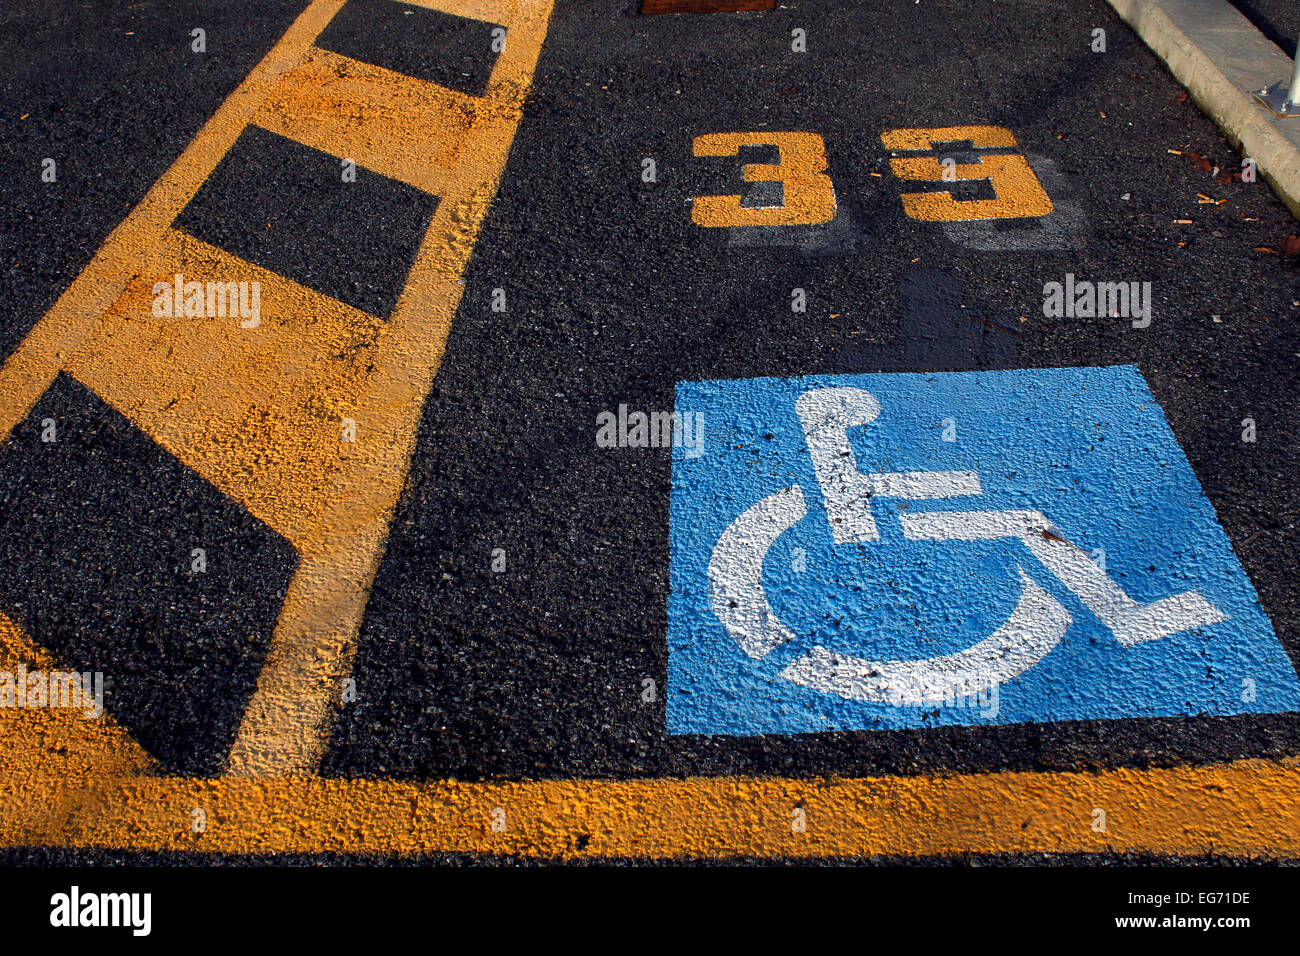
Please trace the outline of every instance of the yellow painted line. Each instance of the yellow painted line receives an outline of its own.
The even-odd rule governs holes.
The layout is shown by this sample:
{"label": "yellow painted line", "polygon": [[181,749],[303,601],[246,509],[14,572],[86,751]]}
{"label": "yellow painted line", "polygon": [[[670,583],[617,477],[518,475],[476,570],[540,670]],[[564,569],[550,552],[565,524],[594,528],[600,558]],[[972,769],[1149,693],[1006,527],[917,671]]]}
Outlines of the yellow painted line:
{"label": "yellow painted line", "polygon": [[324,748],[327,723],[349,669],[361,618],[379,561],[391,513],[397,501],[413,449],[422,402],[437,370],[463,287],[458,284],[501,176],[546,31],[553,0],[521,0],[500,6],[494,20],[506,26],[509,38],[492,71],[483,122],[473,122],[460,150],[458,166],[448,182],[400,296],[375,349],[373,373],[356,402],[357,439],[346,469],[335,481],[333,498],[301,551],[302,564],[291,583],[268,656],[230,753],[229,772],[244,776],[311,773],[317,766]]}
{"label": "yellow painted line", "polygon": [[[136,276],[65,366],[67,371],[131,420],[158,443],[303,551],[357,445],[340,441],[342,419],[355,415],[355,396],[363,386],[377,354],[383,321],[178,231],[167,230],[158,245],[159,265]],[[237,320],[152,315],[155,282],[171,283],[178,268],[187,276],[220,281],[257,281],[261,288],[261,323],[245,330]]]}
{"label": "yellow painted line", "polygon": [[[0,710],[0,815],[5,822],[11,845],[59,845],[65,840],[67,819],[83,798],[74,790],[52,790],[42,784],[52,774],[65,781],[87,780],[94,775],[121,776],[157,772],[156,763],[125,730],[118,726],[107,713],[89,720],[79,709],[41,707],[33,708],[2,706]],[[33,642],[16,623],[0,612],[0,671],[16,683],[23,667],[30,671],[67,670],[48,651]],[[25,802],[24,812],[12,810],[9,805],[18,794]]]}
{"label": "yellow painted line", "polygon": [[435,195],[444,191],[473,123],[483,112],[485,101],[322,49],[311,49],[304,60],[287,73],[256,117],[257,125],[321,151],[351,159],[360,166]]}
{"label": "yellow painted line", "polygon": [[51,384],[67,357],[79,347],[100,317],[120,295],[133,273],[153,267],[163,234],[234,143],[253,116],[275,79],[298,60],[345,0],[316,0],[295,22],[237,90],[228,97],[187,148],[101,246],[93,259],[0,368],[0,440],[7,436]]}
{"label": "yellow painted line", "polygon": [[402,0],[412,5],[477,20],[505,24],[500,20],[502,4],[499,0]]}
{"label": "yellow painted line", "polygon": [[[288,539],[299,557],[257,685],[229,754],[229,773],[239,775],[310,774],[319,762],[330,714],[346,676],[360,622],[414,444],[421,404],[437,371],[460,296],[462,275],[506,160],[547,27],[553,0],[426,4],[451,13],[479,15],[509,31],[483,96],[472,97],[312,46],[344,0],[316,0],[206,125],[0,370],[0,438],[6,437],[62,369],[76,377],[166,449]],[[171,224],[250,122],[438,195],[440,200],[391,315],[384,322],[172,229]],[[262,323],[250,329],[231,319],[154,316],[152,286],[177,274],[194,281],[259,282]],[[356,436],[344,441],[345,421]]]}
{"label": "yellow painted line", "polygon": [[[716,778],[548,781],[515,783],[404,782],[391,780],[110,778],[78,783],[63,777],[20,790],[0,790],[0,842],[9,845],[45,845],[223,853],[508,854],[560,859],[616,857],[671,858],[920,856],[968,853],[1060,853],[1141,852],[1283,858],[1300,856],[1300,769],[1295,762],[1246,761],[1192,768],[1066,773],[1003,773],[850,779]],[[74,807],[56,836],[23,834],[20,823],[34,802],[47,800]],[[206,813],[207,831],[196,835],[190,826],[195,808]],[[1106,832],[1092,828],[1098,807],[1106,812]],[[795,809],[803,810],[804,832],[794,826]]]}
{"label": "yellow painted line", "polygon": [[[230,776],[214,779],[169,778],[109,716],[90,721],[63,710],[0,710],[0,844],[237,852],[516,853],[548,858],[909,855],[972,852],[1144,851],[1300,857],[1300,779],[1295,762],[1244,761],[1209,767],[1081,773],[1004,773],[846,779],[712,778],[471,783],[313,778],[340,678],[348,672],[359,623],[412,448],[421,403],[437,369],[460,294],[459,281],[500,176],[550,16],[551,0],[425,2],[421,5],[505,24],[510,32],[484,98],[467,98],[357,64],[329,95],[312,86],[313,68],[336,60],[310,47],[343,0],[316,0],[211,120],[0,370],[0,436],[7,436],[62,369],[78,377],[174,454],[291,539],[301,556],[265,664],[230,757]],[[171,229],[170,224],[250,122],[273,123],[278,110],[286,130],[422,188],[437,186],[441,201],[395,309],[386,324]],[[257,329],[153,317],[151,284],[175,271],[196,279],[261,280],[264,322]],[[12,621],[0,617],[0,670],[55,665]],[[458,140],[430,136],[424,156],[405,126],[445,113]],[[289,111],[338,108],[352,121],[310,130],[290,126]],[[357,443],[338,443],[336,430],[345,416],[357,423]],[[205,833],[191,830],[195,808],[208,814]],[[1107,832],[1093,831],[1094,809],[1106,810]],[[801,833],[792,823],[796,808],[808,824]]]}

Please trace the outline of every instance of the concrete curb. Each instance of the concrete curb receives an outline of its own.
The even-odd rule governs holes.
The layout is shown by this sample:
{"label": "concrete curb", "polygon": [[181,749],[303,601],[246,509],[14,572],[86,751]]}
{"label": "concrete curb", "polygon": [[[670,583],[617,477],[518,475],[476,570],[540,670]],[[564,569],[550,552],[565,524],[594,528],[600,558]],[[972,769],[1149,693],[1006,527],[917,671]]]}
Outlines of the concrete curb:
{"label": "concrete curb", "polygon": [[1233,143],[1240,146],[1244,155],[1255,159],[1259,172],[1293,213],[1300,219],[1300,119],[1279,119],[1254,99],[1250,92],[1289,77],[1293,62],[1225,0],[1107,0],[1188,90],[1194,102],[1216,122]]}

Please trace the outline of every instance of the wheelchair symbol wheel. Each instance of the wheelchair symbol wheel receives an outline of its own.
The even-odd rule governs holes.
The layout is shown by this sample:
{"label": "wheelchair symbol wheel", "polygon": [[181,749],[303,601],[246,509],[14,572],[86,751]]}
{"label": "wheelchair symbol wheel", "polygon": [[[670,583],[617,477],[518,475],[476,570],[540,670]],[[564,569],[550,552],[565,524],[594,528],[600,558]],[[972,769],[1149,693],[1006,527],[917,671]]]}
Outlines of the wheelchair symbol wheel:
{"label": "wheelchair symbol wheel", "polygon": [[[958,653],[912,660],[880,661],[839,654],[817,645],[780,671],[781,677],[799,685],[852,700],[912,706],[968,696],[1005,684],[1036,665],[1058,645],[1074,621],[1068,610],[1017,565],[1020,592],[1015,609],[992,634]],[[908,512],[897,516],[907,541],[1016,539],[1106,625],[1125,648],[1227,619],[1195,590],[1145,604],[1132,599],[1039,511],[1030,510]],[[872,498],[943,499],[974,496],[984,493],[975,471],[861,473],[847,438],[848,428],[870,424],[882,413],[879,401],[866,389],[837,387],[813,389],[795,401],[836,544],[881,541],[871,506]],[[746,655],[757,660],[797,638],[772,610],[761,584],[765,559],[778,537],[808,515],[802,490],[797,484],[762,499],[734,520],[717,540],[708,567],[709,598],[715,616]]]}

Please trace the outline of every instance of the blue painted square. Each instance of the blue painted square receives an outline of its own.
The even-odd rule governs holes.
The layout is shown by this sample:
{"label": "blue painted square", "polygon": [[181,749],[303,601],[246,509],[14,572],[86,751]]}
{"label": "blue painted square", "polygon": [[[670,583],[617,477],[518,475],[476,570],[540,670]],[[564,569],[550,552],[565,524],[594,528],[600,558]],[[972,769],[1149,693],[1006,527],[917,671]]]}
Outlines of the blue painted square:
{"label": "blue painted square", "polygon": [[[678,383],[676,410],[703,415],[704,455],[674,448],[671,495],[668,728],[674,734],[746,735],[1204,714],[1273,713],[1300,710],[1300,682],[1166,420],[1136,367],[1119,366],[959,373],[882,374]],[[848,388],[867,391],[879,404],[878,418],[844,432],[860,473],[975,472],[979,492],[918,499],[876,493],[867,505],[879,539],[836,542],[796,400],[815,389]],[[873,699],[870,689],[885,679],[862,662],[886,662],[888,674],[900,673],[898,662],[923,661],[921,674],[950,673],[967,649],[998,640],[1021,642],[1052,637],[1022,670],[970,693],[972,684],[951,684],[944,700],[891,689],[889,700]],[[1079,555],[1137,605],[1193,594],[1211,610],[1200,624],[1128,645],[1119,640],[1104,595],[1086,600],[1065,581],[1079,581]],[[1051,524],[1042,544],[1032,536],[909,538],[902,532],[932,512],[1043,513]],[[740,515],[785,514],[798,493],[805,513],[766,543]],[[834,689],[790,679],[819,654],[833,662]],[[708,569],[728,528],[737,553],[764,552],[757,562],[718,558],[713,590]],[[755,592],[770,610],[724,628],[719,614],[748,613]],[[788,638],[748,654],[774,626]],[[1057,573],[1040,554],[1053,554],[1075,570]],[[740,586],[746,568],[757,568],[757,588]],[[1024,649],[1018,645],[989,666],[1002,667]]]}

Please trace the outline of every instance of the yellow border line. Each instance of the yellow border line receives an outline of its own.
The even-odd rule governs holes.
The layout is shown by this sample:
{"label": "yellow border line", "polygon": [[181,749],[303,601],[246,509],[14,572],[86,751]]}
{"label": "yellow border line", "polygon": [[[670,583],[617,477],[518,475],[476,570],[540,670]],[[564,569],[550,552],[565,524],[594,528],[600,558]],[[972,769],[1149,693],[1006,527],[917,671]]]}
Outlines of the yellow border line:
{"label": "yellow border line", "polygon": [[[325,110],[335,122],[313,128],[311,145],[346,159],[359,153],[404,180],[441,184],[437,206],[393,310],[374,339],[368,376],[338,400],[357,427],[354,445],[333,444],[336,464],[291,538],[299,557],[258,682],[228,756],[228,771],[241,777],[313,772],[324,749],[328,720],[350,665],[364,609],[414,447],[422,404],[438,368],[463,288],[459,282],[505,165],[548,25],[553,0],[506,0],[488,5],[492,21],[508,28],[484,95],[473,97],[317,49],[312,45],[345,0],[315,0],[197,135],[0,369],[0,439],[8,435],[63,368],[92,378],[100,395],[129,417],[161,390],[194,390],[182,370],[126,354],[141,347],[139,334],[124,333],[132,316],[112,310],[136,277],[155,275],[164,264],[168,252],[178,247],[170,225],[250,123],[265,119],[272,129],[278,111]],[[176,414],[132,420],[166,448]],[[305,496],[288,470],[269,486],[290,504]],[[401,119],[422,122],[439,113],[458,119],[433,130],[399,128]],[[481,2],[446,0],[430,5],[452,12],[485,11]],[[274,348],[270,339],[235,343],[213,339],[232,350]],[[222,487],[206,460],[186,462]],[[321,442],[320,433],[284,435],[296,442]],[[312,374],[348,375],[347,367],[321,367]],[[253,391],[237,380],[229,390],[242,398]],[[436,158],[453,164],[438,169]]]}
{"label": "yellow border line", "polygon": [[548,23],[553,0],[517,0],[496,20],[508,27],[507,43],[496,59],[481,115],[476,118],[459,152],[460,160],[440,201],[373,358],[375,371],[352,416],[365,433],[340,476],[325,512],[300,547],[300,565],[290,585],[266,661],[228,758],[229,773],[239,776],[294,775],[315,771],[324,750],[328,720],[348,673],[368,596],[383,552],[388,523],[399,498],[414,447],[422,405],[438,369],[463,289],[459,282],[504,168]]}
{"label": "yellow border line", "polygon": [[[244,854],[303,853],[516,855],[561,860],[620,857],[664,859],[759,857],[805,858],[1007,853],[1151,852],[1260,858],[1300,857],[1300,770],[1295,761],[1244,760],[1228,764],[1151,770],[1118,769],[1096,773],[1027,772],[849,779],[717,778],[537,781],[517,783],[404,782],[391,780],[293,779],[264,780],[106,777],[76,785],[61,777],[0,793],[0,843],[11,846],[43,845]],[[57,831],[23,829],[37,803],[68,807]],[[206,832],[191,831],[195,808],[206,813]],[[1096,808],[1106,811],[1106,832],[1093,830]],[[807,830],[794,829],[795,808],[802,810]]]}

